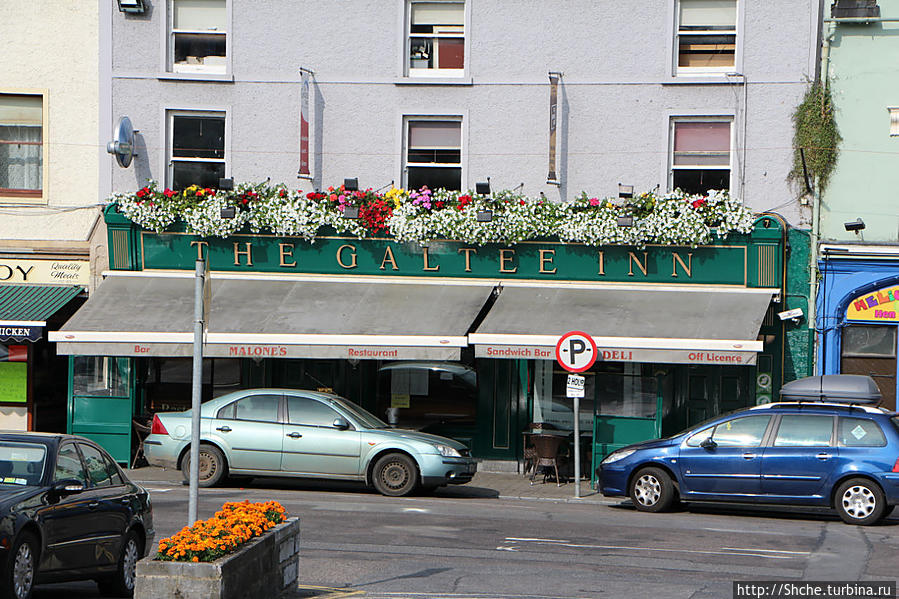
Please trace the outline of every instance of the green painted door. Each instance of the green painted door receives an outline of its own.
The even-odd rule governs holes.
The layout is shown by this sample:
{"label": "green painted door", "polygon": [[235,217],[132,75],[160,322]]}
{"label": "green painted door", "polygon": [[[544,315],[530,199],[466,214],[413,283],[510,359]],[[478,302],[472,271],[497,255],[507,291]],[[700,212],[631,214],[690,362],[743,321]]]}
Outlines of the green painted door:
{"label": "green painted door", "polygon": [[521,379],[526,376],[526,363],[518,360],[501,360],[483,359],[476,362],[478,380],[478,399],[477,432],[473,441],[473,454],[476,458],[498,460],[516,460],[520,451],[522,424],[519,407],[519,397],[523,387]]}
{"label": "green painted door", "polygon": [[134,412],[133,391],[133,379],[130,359],[122,358],[91,356],[73,356],[69,361],[70,387],[68,406],[68,433],[88,438],[99,444],[120,464],[129,465],[131,458],[132,416]]}
{"label": "green painted door", "polygon": [[687,387],[680,390],[685,393],[684,428],[688,428],[709,418],[754,404],[753,395],[754,387],[750,386],[755,369],[751,367],[727,366],[689,366],[684,383]]}

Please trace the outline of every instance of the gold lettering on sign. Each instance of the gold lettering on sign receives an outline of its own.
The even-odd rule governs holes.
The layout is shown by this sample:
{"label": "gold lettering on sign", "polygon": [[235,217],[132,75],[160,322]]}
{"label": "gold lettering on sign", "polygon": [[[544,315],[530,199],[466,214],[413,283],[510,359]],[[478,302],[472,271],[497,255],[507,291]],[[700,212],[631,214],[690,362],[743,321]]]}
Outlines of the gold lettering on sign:
{"label": "gold lettering on sign", "polygon": [[632,252],[628,252],[629,256],[629,269],[628,276],[634,276],[633,266],[634,262],[645,277],[647,273],[646,263],[648,262],[647,257],[647,252],[643,252],[643,263],[641,263],[638,257]]}
{"label": "gold lettering on sign", "polygon": [[399,270],[397,265],[395,259],[394,255],[390,246],[387,246],[384,256],[380,266],[380,270],[385,270],[385,264],[390,263],[393,271]]}
{"label": "gold lettering on sign", "polygon": [[682,269],[688,277],[692,277],[692,252],[687,253],[687,263],[685,264],[683,260],[677,252],[672,252],[672,277],[678,277],[677,270],[677,266],[679,263]]}
{"label": "gold lettering on sign", "polygon": [[517,273],[517,265],[509,270],[506,266],[507,263],[511,263],[515,257],[515,250],[509,249],[499,249],[500,261],[500,266],[499,273]]}
{"label": "gold lettering on sign", "polygon": [[439,265],[429,266],[429,249],[427,246],[423,246],[423,271],[439,271],[440,267]]}
{"label": "gold lettering on sign", "polygon": [[252,242],[245,242],[245,250],[239,250],[239,242],[234,242],[234,265],[239,267],[240,263],[240,256],[246,256],[247,260],[247,266],[251,266],[253,265],[251,252],[252,248]]}
{"label": "gold lettering on sign", "polygon": [[465,254],[465,272],[471,272],[471,253],[477,254],[477,248],[461,248],[457,252]]}
{"label": "gold lettering on sign", "polygon": [[294,244],[288,243],[279,243],[279,253],[280,261],[279,266],[284,267],[293,267],[297,266],[297,262],[294,260],[290,263],[286,262],[286,258],[293,258],[292,254],[294,249]]}
{"label": "gold lettering on sign", "polygon": [[605,276],[604,265],[604,251],[598,251],[598,275]]}
{"label": "gold lettering on sign", "polygon": [[[357,259],[356,248],[352,245],[347,244],[339,247],[337,251],[336,257],[339,265],[346,269],[351,269],[357,267]],[[348,264],[344,263],[342,254],[345,249],[351,250],[351,262]]]}
{"label": "gold lettering on sign", "polygon": [[[208,242],[204,241],[191,241],[190,244],[192,246],[197,246],[197,260],[204,260],[204,248],[208,248]],[[206,251],[206,255],[208,255],[208,251]]]}
{"label": "gold lettering on sign", "polygon": [[[557,270],[553,263],[555,250],[549,249],[541,249],[539,252],[539,273],[544,274],[555,274]],[[552,270],[548,270],[545,268],[547,265],[552,266]]]}

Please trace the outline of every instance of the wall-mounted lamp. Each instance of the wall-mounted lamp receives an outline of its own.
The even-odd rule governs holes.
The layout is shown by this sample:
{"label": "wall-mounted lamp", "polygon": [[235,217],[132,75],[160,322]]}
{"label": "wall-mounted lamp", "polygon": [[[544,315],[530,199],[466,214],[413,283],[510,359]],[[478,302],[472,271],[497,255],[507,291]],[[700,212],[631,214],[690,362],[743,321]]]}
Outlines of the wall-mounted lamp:
{"label": "wall-mounted lamp", "polygon": [[234,189],[234,183],[233,178],[220,178],[218,184],[218,189],[225,191],[230,191]]}
{"label": "wall-mounted lamp", "polygon": [[124,13],[139,14],[143,14],[145,11],[143,0],[117,0],[117,3],[119,11]]}
{"label": "wall-mounted lamp", "polygon": [[344,187],[345,191],[358,191],[358,178],[344,178]]}
{"label": "wall-mounted lamp", "polygon": [[487,177],[487,182],[477,182],[475,188],[476,193],[479,195],[488,195],[491,193],[490,184],[490,177]]}
{"label": "wall-mounted lamp", "polygon": [[634,189],[633,185],[623,185],[619,183],[618,186],[618,197],[621,199],[629,199],[633,198]]}
{"label": "wall-mounted lamp", "polygon": [[844,223],[845,231],[853,231],[857,232],[865,229],[866,226],[863,220],[859,217],[856,221],[852,221],[850,222]]}

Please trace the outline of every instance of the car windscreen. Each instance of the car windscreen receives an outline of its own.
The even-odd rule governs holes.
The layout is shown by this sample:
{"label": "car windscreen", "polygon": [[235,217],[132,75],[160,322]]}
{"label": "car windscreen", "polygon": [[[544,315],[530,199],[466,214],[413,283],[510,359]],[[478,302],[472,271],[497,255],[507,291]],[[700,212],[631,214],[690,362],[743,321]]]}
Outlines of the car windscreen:
{"label": "car windscreen", "polygon": [[384,422],[363,408],[343,398],[333,400],[338,407],[349,414],[361,427],[371,429],[386,428],[390,428],[388,424]]}
{"label": "car windscreen", "polygon": [[7,485],[17,485],[22,486],[39,484],[44,471],[47,451],[43,444],[0,441],[0,484]]}

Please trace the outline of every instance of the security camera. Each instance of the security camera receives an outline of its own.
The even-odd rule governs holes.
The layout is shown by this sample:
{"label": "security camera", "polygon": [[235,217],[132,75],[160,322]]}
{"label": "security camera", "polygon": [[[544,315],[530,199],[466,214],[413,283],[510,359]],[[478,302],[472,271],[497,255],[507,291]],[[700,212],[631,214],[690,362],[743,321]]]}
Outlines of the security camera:
{"label": "security camera", "polygon": [[846,231],[856,231],[864,230],[866,226],[864,222],[861,218],[856,218],[858,220],[844,223],[844,227]]}
{"label": "security camera", "polygon": [[803,311],[800,307],[795,309],[789,310],[783,312],[779,312],[778,316],[780,320],[792,320],[797,323],[803,315]]}

